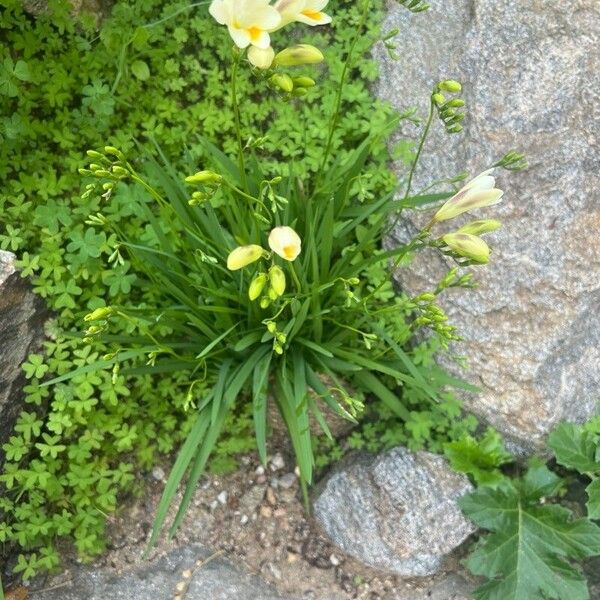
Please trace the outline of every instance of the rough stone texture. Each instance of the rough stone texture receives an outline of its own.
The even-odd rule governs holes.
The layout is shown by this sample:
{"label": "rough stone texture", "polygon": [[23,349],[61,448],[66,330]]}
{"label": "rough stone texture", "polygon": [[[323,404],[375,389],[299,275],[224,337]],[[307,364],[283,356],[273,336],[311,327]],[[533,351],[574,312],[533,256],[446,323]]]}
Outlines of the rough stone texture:
{"label": "rough stone texture", "polygon": [[14,420],[22,408],[20,400],[20,389],[24,382],[23,375],[20,366],[30,351],[34,351],[40,343],[43,336],[43,322],[47,316],[47,312],[42,301],[32,293],[29,284],[15,270],[15,255],[0,250],[0,465],[3,459],[1,445],[8,439]]}
{"label": "rough stone texture", "polygon": [[434,574],[442,567],[445,557],[463,542],[475,529],[464,516],[454,500],[473,489],[467,478],[452,471],[443,457],[425,452],[413,453],[406,449],[399,447],[375,457],[361,456],[335,472],[325,483],[315,498],[314,507],[315,518],[334,543],[349,555],[374,568],[390,571],[402,576],[422,576]]}
{"label": "rough stone texture", "polygon": [[[285,599],[259,578],[239,571],[225,560],[219,558],[206,561],[210,554],[205,548],[199,545],[190,545],[178,549],[138,571],[116,576],[85,568],[78,568],[65,585],[53,589],[30,594],[32,600],[172,600],[178,594],[177,585],[186,580],[182,574],[185,570],[191,569],[193,573],[186,591],[180,597],[190,600],[282,600]],[[207,562],[199,567],[203,561]]]}
{"label": "rough stone texture", "polygon": [[[599,99],[600,81],[600,3],[596,0],[567,0],[558,3],[541,0],[458,0],[434,3],[428,14],[414,15],[391,2],[384,30],[400,27],[399,41],[404,51],[399,62],[391,61],[381,46],[377,51],[383,70],[377,93],[400,108],[426,105],[434,82],[450,77],[463,81],[468,111],[464,137],[443,135],[440,125],[426,147],[426,154],[417,173],[415,191],[435,179],[465,170],[476,174],[515,147],[527,153],[531,168],[521,173],[498,172],[498,184],[506,192],[503,204],[477,213],[501,218],[505,228],[489,237],[495,249],[490,266],[477,269],[478,291],[455,290],[448,295],[445,307],[467,341],[456,349],[469,359],[468,376],[483,392],[468,400],[468,407],[502,431],[519,451],[529,452],[540,447],[547,432],[562,419],[581,421],[593,414],[600,397],[600,207]],[[430,290],[448,264],[432,253],[423,255],[399,274],[400,283],[412,292]],[[409,229],[423,222],[418,214],[412,224],[404,224],[395,231],[396,239],[405,239]],[[414,127],[402,133],[416,135]]]}

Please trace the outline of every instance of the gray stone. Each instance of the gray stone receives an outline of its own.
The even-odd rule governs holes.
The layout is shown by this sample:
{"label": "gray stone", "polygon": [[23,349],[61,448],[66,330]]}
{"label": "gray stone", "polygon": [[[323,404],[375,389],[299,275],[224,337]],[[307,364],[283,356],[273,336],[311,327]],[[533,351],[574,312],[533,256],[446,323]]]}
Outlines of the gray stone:
{"label": "gray stone", "polygon": [[[488,237],[495,249],[489,266],[475,269],[480,286],[476,291],[453,290],[447,294],[444,306],[466,340],[455,349],[469,360],[467,375],[483,391],[467,400],[468,408],[498,428],[524,453],[541,448],[545,435],[562,419],[581,421],[593,414],[600,399],[600,282],[600,153],[598,149],[600,97],[600,4],[595,0],[567,0],[559,3],[540,0],[460,0],[450,3],[432,3],[431,11],[416,16],[391,2],[384,29],[400,28],[399,40],[404,50],[398,63],[390,60],[381,46],[376,53],[383,66],[377,93],[401,109],[419,105],[424,112],[434,82],[451,77],[463,82],[468,111],[464,136],[446,136],[437,122],[415,180],[415,192],[435,179],[467,170],[472,174],[479,173],[513,147],[526,152],[531,168],[519,173],[497,172],[497,185],[506,191],[503,204],[478,212],[476,216],[495,216],[504,222],[504,228]],[[401,285],[411,292],[431,290],[450,264],[432,252],[423,254],[397,275]],[[393,238],[406,240],[407,232],[424,223],[425,214],[413,214],[411,221],[398,227]],[[402,134],[416,137],[416,128],[408,124]],[[456,225],[453,221],[438,228],[441,232]]]}
{"label": "gray stone", "polygon": [[405,576],[422,576],[434,574],[443,566],[444,559],[475,530],[473,525],[464,517],[455,500],[473,488],[466,477],[451,470],[444,458],[427,452],[412,453],[407,449],[399,447],[375,457],[360,456],[338,470],[324,482],[314,501],[314,514],[317,521],[333,542],[347,554],[372,567]]}
{"label": "gray stone", "polygon": [[[211,554],[201,545],[191,545],[180,548],[139,570],[118,576],[87,568],[77,568],[65,585],[53,584],[51,589],[30,594],[31,600],[172,600],[179,592],[185,600],[272,600],[285,600],[272,587],[257,577],[241,572],[222,558],[207,560]],[[191,569],[191,578],[186,579],[183,572]]]}
{"label": "gray stone", "polygon": [[43,323],[48,314],[42,301],[32,293],[29,285],[15,269],[15,256],[8,252],[0,251],[0,465],[4,459],[1,446],[9,437],[15,420],[23,406],[21,399],[21,388],[25,381],[21,368],[22,363],[30,352],[35,351],[39,346],[43,337]]}

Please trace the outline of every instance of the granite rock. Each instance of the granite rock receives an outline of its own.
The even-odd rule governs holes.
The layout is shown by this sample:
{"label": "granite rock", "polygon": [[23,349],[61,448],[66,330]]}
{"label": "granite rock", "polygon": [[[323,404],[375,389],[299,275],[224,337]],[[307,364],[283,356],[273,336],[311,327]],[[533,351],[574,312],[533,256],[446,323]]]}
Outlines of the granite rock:
{"label": "granite rock", "polygon": [[413,453],[401,446],[375,457],[359,456],[333,473],[322,485],[314,500],[314,518],[334,543],[347,554],[372,567],[404,576],[424,576],[436,573],[444,565],[444,559],[476,529],[463,515],[456,502],[457,498],[470,491],[472,487],[467,478],[452,471],[443,457],[425,452]]}
{"label": "granite rock", "polygon": [[[203,546],[193,544],[178,549],[138,570],[120,575],[112,575],[101,571],[88,568],[78,567],[71,573],[64,573],[65,585],[53,584],[51,589],[30,594],[30,600],[172,600],[178,595],[186,600],[276,600],[285,600],[273,588],[259,578],[240,571],[221,557],[209,561],[210,554]],[[182,573],[191,569],[191,577],[186,578]]]}
{"label": "granite rock", "polygon": [[37,349],[43,337],[43,324],[48,315],[42,300],[33,294],[27,281],[20,276],[15,267],[15,255],[0,250],[0,465],[3,459],[1,446],[9,437],[14,421],[23,407],[21,400],[21,388],[25,381],[21,368],[22,363],[29,353]]}
{"label": "granite rock", "polygon": [[[466,170],[475,175],[514,147],[526,152],[531,168],[519,173],[498,172],[497,185],[506,191],[502,204],[477,213],[501,219],[505,227],[488,238],[495,249],[489,266],[476,268],[477,291],[454,290],[447,295],[444,306],[466,340],[456,350],[470,362],[466,376],[483,390],[467,400],[467,407],[503,432],[516,450],[528,453],[541,448],[546,434],[562,419],[581,421],[595,413],[600,396],[600,179],[599,125],[600,97],[600,4],[595,0],[566,0],[557,4],[540,0],[458,0],[452,3],[434,3],[429,13],[414,15],[391,1],[384,29],[400,28],[399,41],[406,50],[395,63],[380,46],[375,53],[383,66],[377,94],[402,109],[418,105],[423,113],[433,84],[441,79],[452,78],[462,81],[468,114],[463,135],[447,136],[437,123],[416,176],[415,191],[438,178]],[[398,281],[407,290],[418,292],[431,289],[450,264],[432,252],[418,257],[409,268],[398,273]],[[416,213],[396,229],[390,241],[403,240],[423,222],[427,215]],[[416,137],[416,129],[408,124],[401,134]]]}

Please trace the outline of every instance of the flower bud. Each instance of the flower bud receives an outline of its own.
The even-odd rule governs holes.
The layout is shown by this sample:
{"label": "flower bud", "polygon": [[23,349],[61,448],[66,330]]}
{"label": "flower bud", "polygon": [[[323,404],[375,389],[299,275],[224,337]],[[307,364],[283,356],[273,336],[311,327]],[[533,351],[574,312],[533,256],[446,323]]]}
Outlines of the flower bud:
{"label": "flower bud", "polygon": [[189,184],[205,183],[206,184],[218,184],[223,180],[222,176],[212,171],[207,170],[203,170],[198,172],[191,176],[185,177],[185,182]]}
{"label": "flower bud", "polygon": [[458,81],[452,80],[445,80],[438,84],[439,89],[445,91],[452,93],[458,93],[462,90],[462,86]]}
{"label": "flower bud", "polygon": [[286,287],[286,280],[285,275],[282,269],[277,266],[273,266],[269,271],[269,279],[271,288],[275,293],[277,297],[281,296],[284,294]]}
{"label": "flower bud", "polygon": [[259,273],[252,281],[250,285],[248,294],[251,301],[256,300],[261,294],[267,282],[267,275],[264,273]]}
{"label": "flower bud", "polygon": [[490,250],[486,243],[480,238],[476,236],[463,233],[455,232],[447,234],[442,237],[443,242],[455,253],[471,260],[477,263],[484,264],[489,261]]}
{"label": "flower bud", "polygon": [[263,310],[264,309],[268,308],[271,303],[271,302],[268,298],[264,297],[260,300],[260,306]]}
{"label": "flower bud", "polygon": [[104,319],[112,314],[113,310],[111,307],[101,307],[96,309],[92,312],[84,316],[84,321],[88,322],[93,321]]}
{"label": "flower bud", "polygon": [[432,101],[438,106],[442,106],[445,102],[445,97],[440,93],[434,93],[432,96]]}
{"label": "flower bud", "polygon": [[316,64],[323,61],[324,57],[321,51],[315,47],[307,44],[300,44],[284,49],[275,56],[274,63],[275,65],[287,67],[292,66],[297,66],[309,64]]}
{"label": "flower bud", "polygon": [[296,97],[302,97],[306,95],[307,95],[308,92],[306,88],[294,88],[293,92],[292,90],[292,95]]}
{"label": "flower bud", "polygon": [[227,268],[232,271],[241,269],[258,260],[263,256],[264,251],[262,247],[258,245],[247,245],[235,248],[228,256],[227,261]]}
{"label": "flower bud", "polygon": [[124,161],[125,161],[125,157],[123,153],[121,151],[114,147],[110,146],[105,146],[103,151],[107,154],[110,154],[116,156],[119,160]]}
{"label": "flower bud", "polygon": [[112,171],[115,175],[120,176],[129,176],[129,173],[130,174],[128,170],[118,165],[116,165],[112,167]]}
{"label": "flower bud", "polygon": [[317,83],[311,78],[306,76],[297,77],[293,78],[293,82],[295,87],[303,88],[307,88],[314,87]]}
{"label": "flower bud", "polygon": [[293,82],[290,76],[286,74],[274,74],[269,80],[272,85],[277,88],[286,93],[291,93],[294,88]]}
{"label": "flower bud", "polygon": [[496,230],[501,227],[501,222],[493,219],[489,219],[485,220],[478,220],[468,223],[457,230],[457,233],[464,233],[472,235],[479,236]]}
{"label": "flower bud", "polygon": [[88,150],[86,153],[88,157],[98,160],[105,160],[105,156],[98,152],[93,150]]}
{"label": "flower bud", "polygon": [[267,330],[270,332],[268,333],[274,334],[277,330],[277,326],[275,322],[271,321],[270,321],[266,324],[267,326]]}

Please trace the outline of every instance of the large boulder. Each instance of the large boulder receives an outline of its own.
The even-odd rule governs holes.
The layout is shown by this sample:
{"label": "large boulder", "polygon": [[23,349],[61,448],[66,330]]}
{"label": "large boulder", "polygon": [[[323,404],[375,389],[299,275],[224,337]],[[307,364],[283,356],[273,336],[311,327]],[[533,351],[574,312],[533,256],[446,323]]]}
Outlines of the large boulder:
{"label": "large boulder", "polygon": [[[466,340],[457,350],[468,358],[468,378],[483,390],[467,401],[467,407],[505,433],[516,449],[527,453],[540,448],[548,431],[562,419],[582,421],[595,412],[600,393],[600,205],[598,198],[600,165],[598,113],[600,82],[600,4],[595,0],[568,0],[558,3],[541,0],[458,0],[433,3],[430,12],[414,15],[391,1],[384,29],[400,28],[399,41],[404,51],[397,62],[390,59],[382,45],[376,52],[382,67],[377,93],[401,109],[418,105],[424,113],[434,83],[450,77],[462,81],[467,108],[464,135],[447,136],[437,122],[416,176],[415,191],[436,179],[466,170],[475,175],[514,147],[525,151],[531,166],[521,173],[498,172],[498,185],[506,192],[503,204],[477,214],[499,217],[505,228],[489,237],[495,249],[490,265],[476,270],[480,287],[475,291],[454,290],[448,293],[444,306]],[[432,289],[449,264],[433,252],[423,254],[397,275],[401,285],[412,292]],[[391,240],[403,240],[423,222],[419,213],[396,229]],[[408,125],[402,133],[416,137],[416,127]]]}
{"label": "large boulder", "polygon": [[15,267],[15,255],[0,250],[0,466],[3,458],[1,446],[9,437],[15,420],[23,406],[21,399],[21,388],[25,381],[21,367],[28,354],[38,348],[43,337],[43,324],[47,314],[44,304],[39,298],[33,294],[27,281],[20,276]]}
{"label": "large boulder", "polygon": [[476,529],[463,515],[455,501],[473,488],[466,477],[451,470],[444,457],[425,452],[413,453],[401,446],[375,457],[362,455],[338,469],[325,482],[314,499],[314,515],[317,522],[336,545],[349,555],[372,567],[407,577],[432,575],[442,568],[444,560]]}

